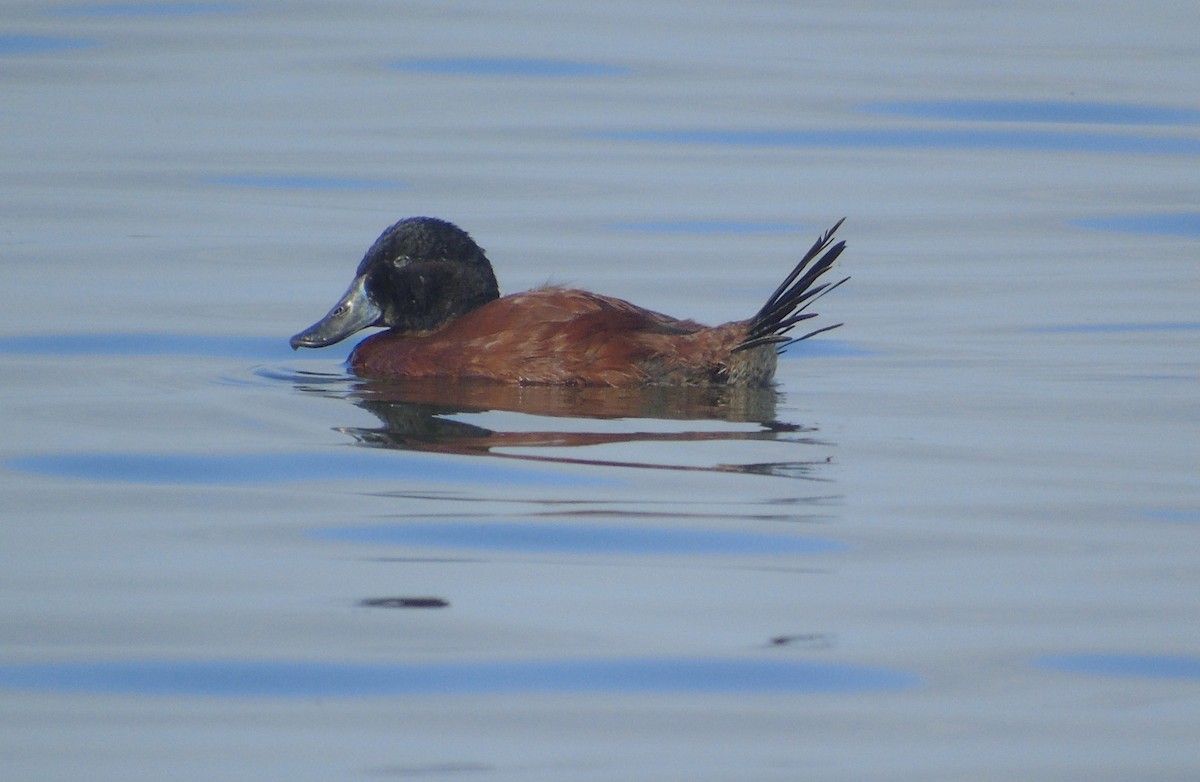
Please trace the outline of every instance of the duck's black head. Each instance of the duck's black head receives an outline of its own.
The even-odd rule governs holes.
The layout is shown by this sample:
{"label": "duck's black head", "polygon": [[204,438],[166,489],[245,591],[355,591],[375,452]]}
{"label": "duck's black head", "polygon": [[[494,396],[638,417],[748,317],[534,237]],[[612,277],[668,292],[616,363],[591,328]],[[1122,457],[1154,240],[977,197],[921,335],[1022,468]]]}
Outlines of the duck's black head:
{"label": "duck's black head", "polygon": [[407,332],[428,332],[498,297],[498,286],[491,266],[483,251],[466,232],[446,221],[427,217],[415,217],[399,221],[386,230],[367,251],[348,290],[329,313],[317,323],[290,339],[293,348],[329,346],[369,326],[384,326]]}

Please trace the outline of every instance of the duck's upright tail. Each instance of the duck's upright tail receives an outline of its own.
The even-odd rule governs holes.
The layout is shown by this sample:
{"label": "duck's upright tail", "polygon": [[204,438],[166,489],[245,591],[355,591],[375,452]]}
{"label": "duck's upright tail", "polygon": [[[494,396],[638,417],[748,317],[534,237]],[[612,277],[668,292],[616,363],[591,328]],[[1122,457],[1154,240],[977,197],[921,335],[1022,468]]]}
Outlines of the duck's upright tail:
{"label": "duck's upright tail", "polygon": [[815,317],[818,313],[805,313],[806,309],[817,299],[845,282],[849,276],[834,283],[813,284],[828,271],[845,248],[845,241],[839,241],[831,245],[834,234],[846,218],[842,218],[822,236],[817,241],[749,322],[749,327],[746,338],[734,348],[734,352],[767,345],[775,345],[779,351],[794,343],[841,326],[841,323],[823,327],[797,337],[787,335],[799,323]]}

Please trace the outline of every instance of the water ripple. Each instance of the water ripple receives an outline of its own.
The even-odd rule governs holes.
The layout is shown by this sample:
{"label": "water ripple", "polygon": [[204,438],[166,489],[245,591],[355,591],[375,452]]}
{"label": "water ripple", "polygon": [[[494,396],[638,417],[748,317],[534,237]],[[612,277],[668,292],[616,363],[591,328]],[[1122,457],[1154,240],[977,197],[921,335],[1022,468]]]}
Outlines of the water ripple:
{"label": "water ripple", "polygon": [[692,693],[697,694],[802,693],[847,693],[898,690],[919,686],[919,677],[903,671],[845,664],[752,659],[698,658],[619,658],[615,659],[555,660],[407,664],[259,661],[174,661],[164,660],[65,662],[0,666],[0,687],[35,691],[238,698],[338,698],[515,693]]}
{"label": "water ripple", "polygon": [[805,226],[789,223],[719,220],[677,220],[675,221],[655,221],[615,223],[606,227],[610,230],[645,233],[675,233],[708,235],[713,234],[755,234],[796,233],[809,229]]}
{"label": "water ripple", "polygon": [[391,64],[392,68],[412,73],[537,78],[587,77],[627,75],[633,71],[626,67],[602,63],[566,60],[510,57],[453,57],[449,58],[419,58],[400,60]]}
{"label": "water ripple", "polygon": [[38,35],[9,34],[0,36],[0,56],[18,56],[78,50],[96,46],[100,43],[93,39],[76,38],[56,36]]}
{"label": "water ripple", "polygon": [[1162,332],[1172,332],[1195,331],[1200,330],[1200,321],[1165,321],[1161,322],[1092,323],[1051,325],[1027,328],[1028,333],[1053,334],[1066,334]]}
{"label": "water ripple", "polygon": [[913,101],[866,104],[858,108],[865,112],[925,119],[965,121],[1132,125],[1200,125],[1200,110],[1131,104],[1057,101],[985,100],[942,100],[937,101]]}
{"label": "water ripple", "polygon": [[150,333],[98,332],[84,333],[25,335],[0,337],[0,353],[30,356],[194,356],[248,358],[264,360],[275,357],[291,357],[292,351],[281,337],[244,337]]}
{"label": "water ripple", "polygon": [[1079,227],[1107,231],[1148,235],[1159,235],[1192,238],[1200,238],[1200,212],[1120,216],[1074,220],[1069,223]]}
{"label": "water ripple", "polygon": [[92,454],[60,453],[21,456],[4,460],[4,467],[12,471],[51,477],[156,485],[243,485],[353,480],[454,483],[512,484],[527,486],[610,486],[616,483],[612,480],[576,477],[562,472],[530,469],[498,464],[493,460],[461,458],[427,454],[417,455],[382,449],[350,449],[324,453],[181,454],[98,453]]}
{"label": "water ripple", "polygon": [[732,130],[678,129],[607,131],[586,133],[583,137],[601,140],[756,148],[896,149],[961,150],[997,150],[1047,152],[1078,152],[1156,155],[1200,155],[1200,139],[1159,136],[1082,133],[1030,130],[912,129],[774,130]]}
{"label": "water ripple", "polygon": [[310,535],[322,539],[383,545],[550,553],[650,555],[772,555],[821,554],[847,551],[849,547],[841,542],[818,538],[725,530],[669,529],[644,526],[622,526],[594,524],[507,522],[460,522],[440,520],[433,522],[332,527],[312,531]]}
{"label": "water ripple", "polygon": [[53,14],[67,16],[121,17],[175,17],[233,13],[243,11],[247,6],[241,3],[204,3],[184,2],[180,3],[162,2],[150,3],[119,3],[61,8],[52,10]]}
{"label": "water ripple", "polygon": [[1035,661],[1036,666],[1061,671],[1106,676],[1200,681],[1200,657],[1146,654],[1064,654],[1042,657]]}
{"label": "water ripple", "polygon": [[312,175],[230,175],[204,178],[206,184],[226,186],[289,190],[362,191],[391,190],[405,189],[409,186],[405,182],[371,179]]}

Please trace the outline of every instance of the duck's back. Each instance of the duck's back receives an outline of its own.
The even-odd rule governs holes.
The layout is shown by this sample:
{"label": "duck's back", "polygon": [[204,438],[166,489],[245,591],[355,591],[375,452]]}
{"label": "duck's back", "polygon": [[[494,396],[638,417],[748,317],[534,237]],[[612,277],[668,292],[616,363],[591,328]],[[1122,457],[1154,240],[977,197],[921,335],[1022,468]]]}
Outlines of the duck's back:
{"label": "duck's back", "polygon": [[357,347],[349,360],[355,372],[365,377],[482,379],[520,383],[628,386],[662,383],[767,382],[774,373],[775,350],[758,348],[734,353],[734,348],[747,337],[747,324],[741,321],[711,328],[644,309],[618,299],[572,289],[544,288],[499,298],[468,313],[433,333],[416,335],[390,331],[371,336]]}

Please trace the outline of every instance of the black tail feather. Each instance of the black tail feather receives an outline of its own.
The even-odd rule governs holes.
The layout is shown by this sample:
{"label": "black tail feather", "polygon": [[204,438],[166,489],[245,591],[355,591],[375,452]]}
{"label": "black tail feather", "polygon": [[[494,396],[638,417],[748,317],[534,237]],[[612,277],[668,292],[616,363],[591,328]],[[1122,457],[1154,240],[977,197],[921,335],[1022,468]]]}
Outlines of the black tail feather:
{"label": "black tail feather", "polygon": [[845,282],[849,276],[834,283],[813,284],[830,269],[845,248],[845,241],[839,241],[831,246],[833,235],[846,219],[843,218],[821,236],[751,320],[747,336],[734,350],[739,351],[770,344],[776,345],[780,351],[792,344],[840,326],[840,323],[818,329],[797,337],[785,336],[799,323],[817,316],[804,312],[813,302]]}

